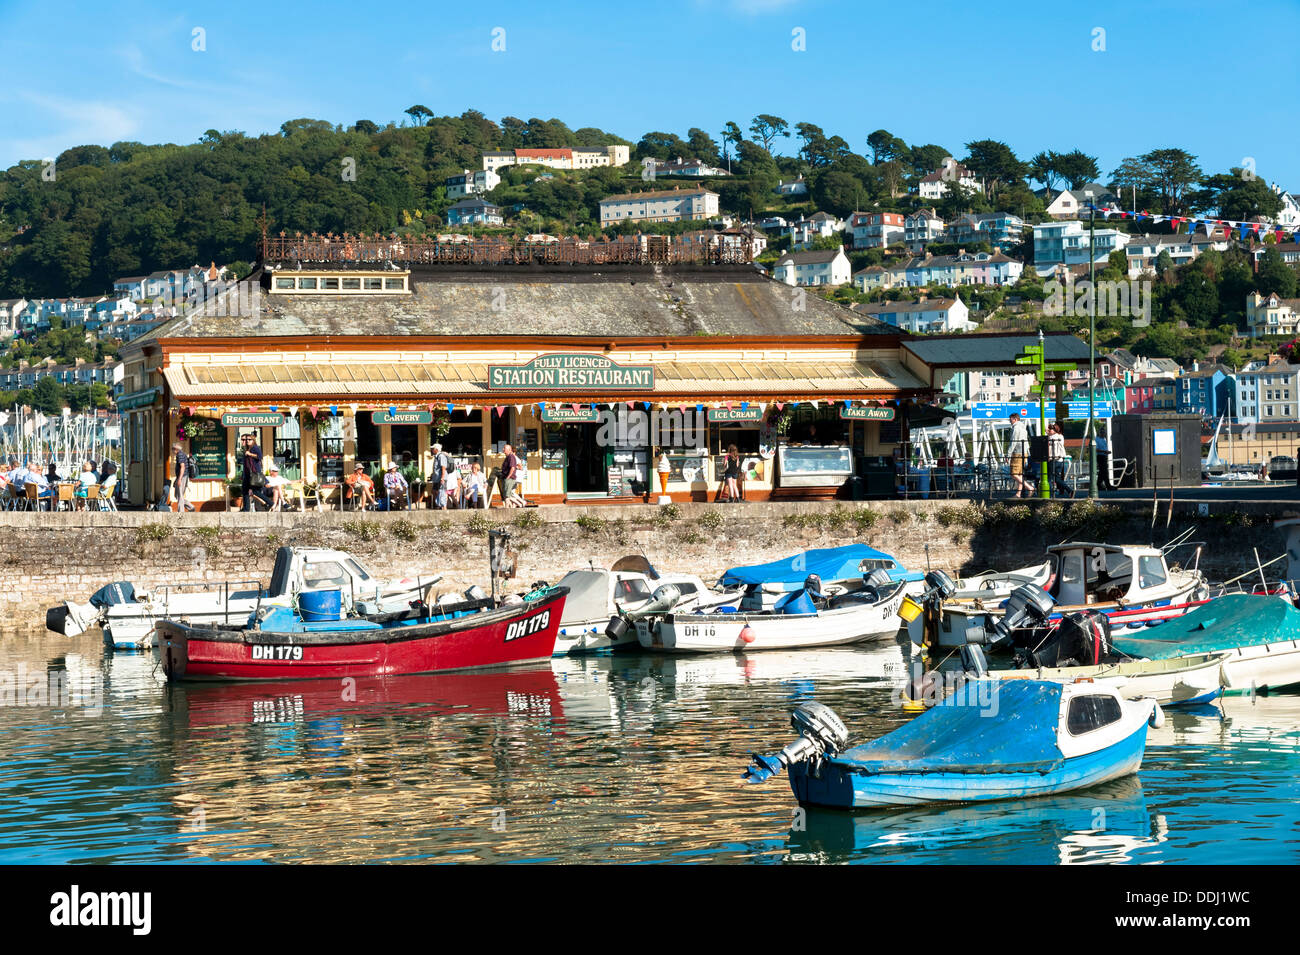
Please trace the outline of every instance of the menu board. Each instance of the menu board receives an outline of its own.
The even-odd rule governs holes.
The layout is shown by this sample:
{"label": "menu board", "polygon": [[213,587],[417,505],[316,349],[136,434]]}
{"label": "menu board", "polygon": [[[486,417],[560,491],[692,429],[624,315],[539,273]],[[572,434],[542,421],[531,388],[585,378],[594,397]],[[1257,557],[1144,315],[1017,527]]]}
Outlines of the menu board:
{"label": "menu board", "polygon": [[544,469],[555,470],[564,470],[566,463],[566,451],[564,447],[550,448],[544,449],[541,453],[541,467]]}
{"label": "menu board", "polygon": [[613,497],[621,497],[625,495],[623,468],[616,466],[612,466],[607,469],[608,481],[608,496]]}
{"label": "menu board", "polygon": [[697,452],[688,454],[669,454],[668,458],[670,466],[669,481],[679,481],[691,483],[700,478],[705,460]]}
{"label": "menu board", "polygon": [[212,421],[213,427],[190,439],[190,455],[194,460],[197,471],[195,480],[224,480],[227,476],[227,448],[226,429]]}

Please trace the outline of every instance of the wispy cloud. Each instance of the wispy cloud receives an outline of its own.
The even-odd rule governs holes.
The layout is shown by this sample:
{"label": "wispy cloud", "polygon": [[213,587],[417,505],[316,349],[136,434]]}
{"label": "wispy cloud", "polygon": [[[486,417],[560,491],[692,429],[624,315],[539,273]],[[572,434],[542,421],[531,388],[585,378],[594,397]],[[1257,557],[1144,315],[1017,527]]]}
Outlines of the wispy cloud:
{"label": "wispy cloud", "polygon": [[18,156],[29,158],[51,158],[73,145],[93,143],[109,143],[130,138],[135,135],[141,126],[138,116],[132,111],[117,104],[102,101],[69,99],[30,91],[22,91],[17,94],[22,100],[58,121],[58,128],[44,137],[13,141],[10,150]]}

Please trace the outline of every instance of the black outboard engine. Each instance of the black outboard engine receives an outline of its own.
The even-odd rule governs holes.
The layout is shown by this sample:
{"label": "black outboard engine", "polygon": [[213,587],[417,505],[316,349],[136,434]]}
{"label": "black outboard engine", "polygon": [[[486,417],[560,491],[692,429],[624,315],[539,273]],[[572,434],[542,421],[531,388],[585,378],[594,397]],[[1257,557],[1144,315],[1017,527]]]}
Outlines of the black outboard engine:
{"label": "black outboard engine", "polygon": [[1055,604],[1055,598],[1034,584],[1025,584],[1013,591],[1008,600],[1003,616],[993,624],[990,644],[995,647],[1010,642],[1014,632],[1027,627],[1041,627],[1045,625]]}
{"label": "black outboard engine", "polygon": [[840,718],[825,704],[811,701],[802,704],[791,713],[791,725],[800,736],[776,754],[767,757],[756,753],[751,756],[752,761],[742,778],[751,784],[762,783],[788,766],[809,760],[817,761],[837,754],[847,747],[849,733]]}
{"label": "black outboard engine", "polygon": [[1028,668],[1086,666],[1114,662],[1118,657],[1111,644],[1111,624],[1106,614],[1094,610],[1083,610],[1064,617],[1054,631],[1037,647],[1022,647],[1016,654],[1016,666]]}
{"label": "black outboard engine", "polygon": [[851,605],[868,605],[877,603],[881,598],[883,594],[897,584],[892,579],[888,571],[879,568],[864,575],[864,587],[860,590],[838,595],[830,599],[828,606],[833,609]]}
{"label": "black outboard engine", "polygon": [[621,639],[639,619],[669,612],[682,598],[681,590],[673,584],[666,584],[657,588],[642,606],[634,610],[629,610],[612,616],[605,630],[605,635],[615,642]]}

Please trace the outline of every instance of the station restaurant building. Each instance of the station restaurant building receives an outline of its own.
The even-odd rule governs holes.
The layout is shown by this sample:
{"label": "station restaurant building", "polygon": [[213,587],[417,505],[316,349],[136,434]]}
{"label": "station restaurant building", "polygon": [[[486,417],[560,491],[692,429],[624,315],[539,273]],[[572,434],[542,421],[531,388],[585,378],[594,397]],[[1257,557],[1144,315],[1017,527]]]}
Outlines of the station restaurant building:
{"label": "station restaurant building", "polygon": [[845,496],[862,460],[888,458],[905,438],[908,412],[938,393],[932,369],[904,346],[912,337],[883,322],[769,278],[743,257],[674,245],[628,252],[628,242],[551,247],[544,256],[380,243],[298,236],[268,243],[250,280],[123,346],[124,472],[130,503],[151,504],[163,495],[174,468],[171,446],[180,433],[199,470],[188,499],[204,510],[228,507],[239,472],[238,436],[249,432],[286,477],[333,493],[358,462],[377,475],[395,460],[409,477],[430,474],[437,440],[464,471],[475,460],[490,475],[510,442],[525,461],[525,497],[542,504],[658,500],[653,448],[664,447],[672,466],[668,491],[673,501],[713,500],[726,451],[734,443],[744,460],[744,498]]}

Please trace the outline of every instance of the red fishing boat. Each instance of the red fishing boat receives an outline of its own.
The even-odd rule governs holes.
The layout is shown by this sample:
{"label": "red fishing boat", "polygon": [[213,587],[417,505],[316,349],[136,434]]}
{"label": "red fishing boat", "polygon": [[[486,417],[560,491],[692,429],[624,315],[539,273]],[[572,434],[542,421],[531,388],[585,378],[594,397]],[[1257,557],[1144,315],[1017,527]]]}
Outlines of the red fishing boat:
{"label": "red fishing boat", "polygon": [[486,597],[430,607],[420,602],[405,612],[340,616],[337,601],[332,608],[316,599],[338,591],[299,593],[292,607],[270,607],[257,610],[247,626],[195,625],[165,619],[157,625],[158,644],[168,680],[285,680],[381,676],[509,666],[548,659],[553,651],[568,588],[544,587],[515,602]]}

